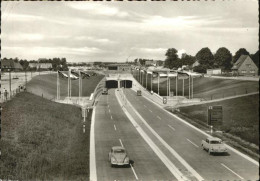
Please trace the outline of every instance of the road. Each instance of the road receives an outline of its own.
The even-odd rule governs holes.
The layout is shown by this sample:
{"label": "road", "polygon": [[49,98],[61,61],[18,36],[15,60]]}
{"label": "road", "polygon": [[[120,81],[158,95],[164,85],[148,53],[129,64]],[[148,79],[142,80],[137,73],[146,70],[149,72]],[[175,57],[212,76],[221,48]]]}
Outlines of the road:
{"label": "road", "polygon": [[[113,89],[109,89],[109,95],[102,95],[97,105],[95,128],[96,160],[97,180],[175,180],[180,179],[176,173],[179,170],[187,179],[194,180],[198,180],[202,179],[207,180],[258,180],[258,173],[259,167],[241,156],[230,150],[227,155],[210,155],[200,147],[201,141],[206,136],[201,133],[168,114],[163,110],[141,96],[136,96],[136,93],[130,89],[125,90],[124,92],[129,102],[125,106],[134,120],[130,120],[122,110],[121,106],[118,102],[115,94],[119,93]],[[122,144],[126,148],[129,154],[130,158],[134,163],[132,168],[111,168],[108,159],[108,153],[111,147]],[[129,109],[133,106],[134,110]]]}
{"label": "road", "polygon": [[[99,100],[97,106],[95,126],[95,134],[97,177],[98,180],[167,180],[176,180],[171,173],[155,154],[150,148],[148,144],[144,141],[135,128],[125,115],[115,96],[115,89],[110,89],[108,95],[102,95]],[[121,142],[129,154],[130,160],[134,161],[133,168],[112,168],[108,160],[108,153],[112,146],[121,146]]]}

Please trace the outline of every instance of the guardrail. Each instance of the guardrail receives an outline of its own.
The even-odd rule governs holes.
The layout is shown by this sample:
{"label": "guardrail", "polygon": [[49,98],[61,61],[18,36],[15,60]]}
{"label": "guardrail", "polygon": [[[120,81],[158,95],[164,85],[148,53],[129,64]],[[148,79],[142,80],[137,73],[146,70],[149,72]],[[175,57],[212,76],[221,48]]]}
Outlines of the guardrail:
{"label": "guardrail", "polygon": [[96,87],[94,91],[91,95],[91,97],[92,95],[91,100],[93,99],[92,106],[94,105],[98,96],[102,93],[102,89],[104,88],[104,84],[105,76],[104,78],[100,80],[100,81]]}

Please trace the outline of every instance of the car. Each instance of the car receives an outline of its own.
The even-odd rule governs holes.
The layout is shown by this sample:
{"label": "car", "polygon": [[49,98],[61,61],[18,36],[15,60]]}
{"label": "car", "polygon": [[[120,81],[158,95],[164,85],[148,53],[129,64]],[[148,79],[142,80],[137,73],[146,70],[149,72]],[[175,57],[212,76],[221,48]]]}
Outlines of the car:
{"label": "car", "polygon": [[214,153],[225,153],[227,152],[227,148],[226,147],[223,143],[222,140],[216,137],[209,137],[204,140],[202,140],[201,145],[203,149],[208,151],[209,154]]}
{"label": "car", "polygon": [[137,96],[141,96],[142,95],[142,91],[141,90],[137,90]]}
{"label": "car", "polygon": [[108,95],[108,89],[107,88],[103,88],[102,93],[104,95]]}
{"label": "car", "polygon": [[128,158],[128,156],[125,148],[121,146],[113,146],[110,151],[108,155],[108,158],[111,165],[111,167],[113,167],[117,165],[118,166],[130,166],[129,156]]}

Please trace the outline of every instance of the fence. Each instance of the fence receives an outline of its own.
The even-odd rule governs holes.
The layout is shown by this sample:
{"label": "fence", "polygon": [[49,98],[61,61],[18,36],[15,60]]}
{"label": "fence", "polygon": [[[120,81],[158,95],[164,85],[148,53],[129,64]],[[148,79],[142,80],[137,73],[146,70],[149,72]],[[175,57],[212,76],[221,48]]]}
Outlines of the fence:
{"label": "fence", "polygon": [[25,92],[26,90],[27,89],[23,86],[21,87],[19,87],[11,91],[11,93],[10,93],[6,91],[2,93],[1,91],[1,97],[0,101],[1,103],[6,102],[10,100],[16,96],[18,94],[22,92]]}

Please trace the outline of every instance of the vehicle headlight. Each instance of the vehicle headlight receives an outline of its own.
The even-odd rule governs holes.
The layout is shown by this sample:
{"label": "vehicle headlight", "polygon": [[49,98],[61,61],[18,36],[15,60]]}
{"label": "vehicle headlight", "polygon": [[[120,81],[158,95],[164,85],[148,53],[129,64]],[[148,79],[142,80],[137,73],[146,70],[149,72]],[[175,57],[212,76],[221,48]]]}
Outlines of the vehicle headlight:
{"label": "vehicle headlight", "polygon": [[116,162],[116,160],[113,156],[111,159],[112,162]]}
{"label": "vehicle headlight", "polygon": [[124,162],[127,162],[125,163],[129,162],[129,158],[127,156],[124,160]]}

